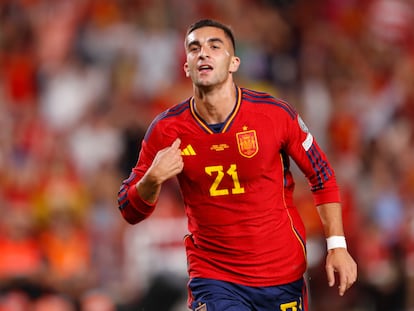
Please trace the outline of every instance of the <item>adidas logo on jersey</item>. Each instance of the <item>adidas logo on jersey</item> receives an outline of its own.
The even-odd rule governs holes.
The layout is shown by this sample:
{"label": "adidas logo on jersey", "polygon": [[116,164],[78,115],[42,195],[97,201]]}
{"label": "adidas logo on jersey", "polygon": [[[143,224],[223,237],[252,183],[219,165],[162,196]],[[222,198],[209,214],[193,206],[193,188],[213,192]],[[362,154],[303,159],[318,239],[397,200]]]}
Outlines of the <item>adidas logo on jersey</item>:
{"label": "adidas logo on jersey", "polygon": [[196,153],[191,145],[190,144],[188,145],[181,151],[181,155],[184,156],[191,156],[196,155]]}

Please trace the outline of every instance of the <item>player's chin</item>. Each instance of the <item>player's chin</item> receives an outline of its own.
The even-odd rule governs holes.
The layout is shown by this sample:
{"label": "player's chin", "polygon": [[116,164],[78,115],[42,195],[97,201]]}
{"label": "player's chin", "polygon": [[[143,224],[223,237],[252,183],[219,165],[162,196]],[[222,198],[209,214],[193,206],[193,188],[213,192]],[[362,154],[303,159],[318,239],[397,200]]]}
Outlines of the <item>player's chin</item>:
{"label": "player's chin", "polygon": [[203,78],[198,78],[194,83],[197,87],[202,88],[210,88],[214,86],[215,84],[214,82],[209,79]]}

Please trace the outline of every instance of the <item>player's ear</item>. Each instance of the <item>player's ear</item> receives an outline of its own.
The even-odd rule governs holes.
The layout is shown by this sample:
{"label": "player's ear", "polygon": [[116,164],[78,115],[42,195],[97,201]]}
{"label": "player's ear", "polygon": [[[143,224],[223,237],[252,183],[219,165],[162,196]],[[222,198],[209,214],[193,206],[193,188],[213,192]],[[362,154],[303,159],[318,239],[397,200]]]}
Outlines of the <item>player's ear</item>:
{"label": "player's ear", "polygon": [[186,62],[183,67],[186,77],[189,77],[190,76],[188,63]]}
{"label": "player's ear", "polygon": [[233,56],[230,64],[229,72],[232,73],[236,72],[238,69],[240,65],[240,58],[236,56]]}

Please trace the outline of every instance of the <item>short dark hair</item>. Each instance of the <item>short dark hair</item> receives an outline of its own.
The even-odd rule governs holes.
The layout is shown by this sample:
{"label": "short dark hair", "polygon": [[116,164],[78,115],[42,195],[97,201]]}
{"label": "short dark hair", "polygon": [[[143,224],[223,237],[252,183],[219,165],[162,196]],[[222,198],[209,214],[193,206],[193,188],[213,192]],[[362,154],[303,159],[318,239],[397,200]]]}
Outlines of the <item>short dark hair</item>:
{"label": "short dark hair", "polygon": [[186,34],[187,36],[192,32],[200,28],[207,27],[213,27],[218,28],[223,30],[225,34],[231,41],[234,50],[235,52],[236,48],[234,36],[232,31],[230,27],[219,22],[211,19],[203,19],[196,22],[189,26]]}

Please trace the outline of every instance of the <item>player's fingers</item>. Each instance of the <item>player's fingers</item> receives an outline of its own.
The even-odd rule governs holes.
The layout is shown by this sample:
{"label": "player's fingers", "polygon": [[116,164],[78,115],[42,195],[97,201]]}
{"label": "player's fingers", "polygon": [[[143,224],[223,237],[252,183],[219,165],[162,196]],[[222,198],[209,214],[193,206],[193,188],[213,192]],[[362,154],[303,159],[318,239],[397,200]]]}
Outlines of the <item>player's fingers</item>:
{"label": "player's fingers", "polygon": [[346,290],[350,287],[350,284],[348,283],[348,279],[344,273],[340,273],[339,276],[339,295],[342,296],[344,295]]}
{"label": "player's fingers", "polygon": [[158,152],[157,156],[159,157],[166,158],[169,160],[175,161],[181,154],[179,147],[181,143],[181,141],[178,137],[170,146],[166,147]]}
{"label": "player's fingers", "polygon": [[331,288],[335,283],[335,277],[334,273],[335,271],[334,269],[331,265],[327,265],[326,267],[326,271],[328,283],[328,284]]}
{"label": "player's fingers", "polygon": [[339,273],[339,295],[341,296],[355,283],[356,279],[356,272],[353,270],[347,272],[346,274],[345,272]]}
{"label": "player's fingers", "polygon": [[357,278],[357,272],[356,265],[355,263],[353,267],[351,267],[351,271],[348,273],[347,277],[346,290],[350,288],[356,282]]}
{"label": "player's fingers", "polygon": [[181,139],[179,138],[177,138],[170,147],[173,152],[175,152],[175,156],[174,156],[176,168],[175,174],[181,172],[184,166],[184,162],[182,157],[181,155],[181,151],[179,148],[181,143]]}
{"label": "player's fingers", "polygon": [[352,260],[347,267],[347,268],[343,274],[345,280],[343,281],[340,282],[346,282],[346,286],[345,290],[349,289],[356,281],[357,279],[357,264]]}

